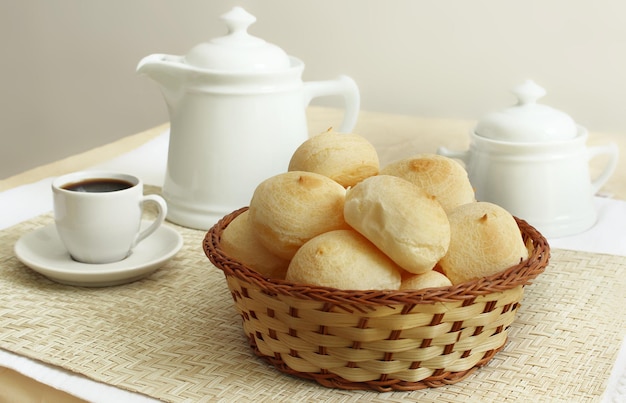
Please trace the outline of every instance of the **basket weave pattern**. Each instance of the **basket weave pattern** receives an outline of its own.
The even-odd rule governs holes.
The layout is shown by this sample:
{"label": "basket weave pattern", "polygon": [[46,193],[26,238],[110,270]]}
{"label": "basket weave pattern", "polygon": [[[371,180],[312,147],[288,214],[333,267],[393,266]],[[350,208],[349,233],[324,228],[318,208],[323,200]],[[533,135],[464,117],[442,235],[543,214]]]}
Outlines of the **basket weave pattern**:
{"label": "basket weave pattern", "polygon": [[256,272],[224,254],[220,248],[220,237],[227,225],[247,208],[243,208],[226,216],[207,233],[204,242],[204,250],[211,262],[223,271],[236,307],[243,320],[243,329],[253,350],[280,371],[303,378],[312,379],[325,386],[346,389],[371,389],[380,391],[414,390],[454,383],[464,378],[477,368],[486,364],[506,343],[508,326],[513,322],[523,294],[523,287],[544,270],[549,260],[549,247],[544,237],[525,221],[516,219],[530,252],[530,258],[496,275],[454,286],[412,291],[353,291],[297,284],[264,278]]}

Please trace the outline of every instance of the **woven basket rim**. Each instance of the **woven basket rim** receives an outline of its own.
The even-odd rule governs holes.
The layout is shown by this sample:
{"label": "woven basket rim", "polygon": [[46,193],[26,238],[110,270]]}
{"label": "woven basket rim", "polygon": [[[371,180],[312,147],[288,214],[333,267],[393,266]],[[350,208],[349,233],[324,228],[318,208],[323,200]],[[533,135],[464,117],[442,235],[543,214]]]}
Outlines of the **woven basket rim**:
{"label": "woven basket rim", "polygon": [[452,286],[414,290],[343,290],[335,288],[293,283],[285,280],[267,278],[224,253],[220,246],[221,236],[224,230],[237,216],[246,211],[249,207],[243,207],[223,217],[207,232],[203,240],[203,249],[209,260],[226,275],[234,276],[241,280],[255,284],[268,295],[279,295],[296,296],[303,299],[314,300],[336,304],[348,304],[352,306],[374,305],[423,304],[472,300],[479,296],[508,290],[518,286],[525,286],[545,270],[550,258],[550,248],[546,239],[539,231],[522,219],[514,217],[520,229],[524,241],[529,247],[529,258],[517,264],[493,275]]}

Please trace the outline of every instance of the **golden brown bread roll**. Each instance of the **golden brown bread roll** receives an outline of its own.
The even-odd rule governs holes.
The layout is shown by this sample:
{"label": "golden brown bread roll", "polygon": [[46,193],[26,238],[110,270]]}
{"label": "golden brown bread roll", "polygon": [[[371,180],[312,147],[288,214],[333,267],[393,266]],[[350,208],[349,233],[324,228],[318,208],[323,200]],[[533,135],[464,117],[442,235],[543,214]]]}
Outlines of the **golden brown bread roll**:
{"label": "golden brown bread roll", "polygon": [[400,286],[400,290],[416,290],[428,288],[432,288],[450,286],[452,285],[451,281],[443,274],[435,270],[431,270],[421,274],[415,274],[408,276],[403,276],[402,281]]}
{"label": "golden brown bread roll", "polygon": [[297,251],[290,264],[287,272],[286,280],[298,283],[337,288],[345,290],[370,290],[399,289],[401,278],[401,269],[370,242],[353,229],[331,231],[317,236],[308,241]]}
{"label": "golden brown bread roll", "polygon": [[343,208],[345,197],[345,189],[332,179],[316,173],[297,171],[293,171],[280,174],[267,179],[257,186],[251,200],[249,208],[251,225],[259,241],[272,253],[286,260],[290,260],[300,246],[315,236],[332,230],[348,228],[343,216]]}
{"label": "golden brown bread roll", "polygon": [[412,273],[419,274],[431,270],[446,252],[450,241],[450,228],[447,215],[439,203],[417,186],[401,178],[385,175],[378,175],[366,179],[347,191],[344,209],[344,216],[347,223],[372,242],[402,268]]}
{"label": "golden brown bread roll", "polygon": [[442,206],[447,213],[457,206],[475,201],[475,194],[468,177],[466,170],[455,160],[444,156],[433,154],[419,154],[411,157],[393,162],[381,169],[380,174],[398,176],[413,183],[434,197]]}
{"label": "golden brown bread roll", "polygon": [[528,257],[528,251],[523,241],[519,228],[512,215],[502,207],[488,202],[477,202],[460,206],[450,212],[449,217],[451,232],[451,238],[449,250],[439,263],[444,274],[451,280],[453,284],[457,284],[495,274],[507,268],[517,264]]}
{"label": "golden brown bread roll", "polygon": [[281,258],[269,252],[259,241],[255,235],[249,220],[249,211],[245,211],[239,215],[226,227],[221,236],[220,246],[226,254],[258,272],[266,277],[280,279],[284,279],[290,261]]}
{"label": "golden brown bread roll", "polygon": [[302,143],[292,156],[288,171],[305,171],[319,173],[334,180],[345,187],[353,186],[365,178],[378,174],[379,168],[379,161],[377,153],[373,145],[362,136],[351,133],[340,133],[330,130],[312,137]]}

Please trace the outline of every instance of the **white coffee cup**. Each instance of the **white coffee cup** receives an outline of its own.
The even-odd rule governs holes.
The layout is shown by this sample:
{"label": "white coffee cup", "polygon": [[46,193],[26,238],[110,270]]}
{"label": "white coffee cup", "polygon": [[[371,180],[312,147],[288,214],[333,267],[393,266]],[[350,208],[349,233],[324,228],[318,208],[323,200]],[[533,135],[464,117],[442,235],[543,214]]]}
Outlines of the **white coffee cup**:
{"label": "white coffee cup", "polygon": [[[143,195],[143,182],[138,178],[129,174],[99,171],[83,171],[60,176],[53,181],[52,186],[55,223],[59,237],[74,260],[85,263],[96,264],[116,262],[128,257],[135,246],[161,226],[167,213],[166,201],[158,195]],[[141,231],[141,225],[144,203],[154,203],[158,211],[157,218],[145,229]]]}

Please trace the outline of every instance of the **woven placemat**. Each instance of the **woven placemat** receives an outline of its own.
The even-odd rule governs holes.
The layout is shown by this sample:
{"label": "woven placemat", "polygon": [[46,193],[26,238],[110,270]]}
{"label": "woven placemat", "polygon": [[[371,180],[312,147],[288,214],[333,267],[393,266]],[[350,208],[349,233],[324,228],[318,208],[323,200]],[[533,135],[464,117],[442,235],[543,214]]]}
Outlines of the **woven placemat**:
{"label": "woven placemat", "polygon": [[24,234],[54,221],[49,213],[0,232],[0,348],[84,375],[95,380],[166,401],[281,401],[403,401],[408,397],[422,401],[452,402],[463,401],[598,401],[604,390],[626,328],[626,263],[623,257],[559,250],[553,250],[550,267],[527,288],[507,345],[489,364],[458,384],[420,391],[384,393],[327,389],[314,383],[281,374],[253,355],[248,346],[221,271],[212,266],[202,251],[203,232],[171,225],[182,234],[185,244],[177,256],[149,277],[126,285],[104,288],[83,288],[57,284],[22,265],[13,255],[13,245]]}

